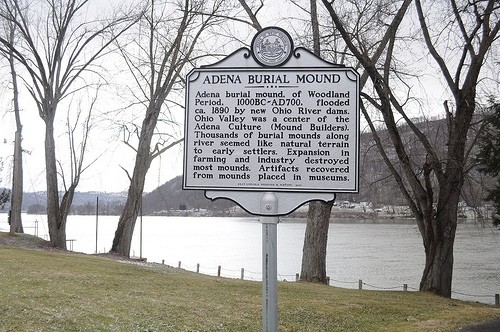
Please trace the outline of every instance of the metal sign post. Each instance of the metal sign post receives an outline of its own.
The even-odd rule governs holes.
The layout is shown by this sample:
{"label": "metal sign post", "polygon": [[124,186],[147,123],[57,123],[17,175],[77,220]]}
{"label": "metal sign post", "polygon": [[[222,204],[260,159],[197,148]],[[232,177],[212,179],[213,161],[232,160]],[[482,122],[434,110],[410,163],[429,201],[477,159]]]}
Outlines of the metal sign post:
{"label": "metal sign post", "polygon": [[262,229],[262,323],[264,332],[278,332],[277,271],[277,232],[278,216],[289,214],[304,203],[315,200],[332,201],[338,192],[357,193],[359,184],[359,75],[355,69],[327,62],[303,48],[294,48],[290,35],[282,29],[275,27],[261,29],[253,38],[250,49],[244,48],[237,50],[217,63],[194,69],[187,75],[183,189],[203,189],[208,199],[224,198],[232,200],[248,212],[261,217]]}
{"label": "metal sign post", "polygon": [[263,331],[268,332],[273,332],[277,331],[278,321],[278,306],[277,275],[277,225],[278,217],[263,217],[267,220],[262,221],[262,239],[263,243],[262,252],[263,274],[262,287],[262,303]]}
{"label": "metal sign post", "polygon": [[[278,216],[261,216],[262,230],[262,293],[262,313],[263,331],[268,332],[272,332],[277,331],[278,322],[277,277],[277,232]],[[277,214],[278,208],[278,198],[275,193],[267,192],[262,195],[261,202],[261,214]]]}

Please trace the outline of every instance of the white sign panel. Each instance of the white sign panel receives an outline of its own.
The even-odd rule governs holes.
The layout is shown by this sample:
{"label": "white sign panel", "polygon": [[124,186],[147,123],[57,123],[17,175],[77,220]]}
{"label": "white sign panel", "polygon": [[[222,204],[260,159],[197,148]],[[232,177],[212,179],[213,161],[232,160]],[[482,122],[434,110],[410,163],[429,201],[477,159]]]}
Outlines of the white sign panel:
{"label": "white sign panel", "polygon": [[332,192],[358,192],[359,110],[359,76],[354,69],[345,67],[323,67],[319,68],[210,68],[194,69],[187,77],[184,172],[184,189]]}

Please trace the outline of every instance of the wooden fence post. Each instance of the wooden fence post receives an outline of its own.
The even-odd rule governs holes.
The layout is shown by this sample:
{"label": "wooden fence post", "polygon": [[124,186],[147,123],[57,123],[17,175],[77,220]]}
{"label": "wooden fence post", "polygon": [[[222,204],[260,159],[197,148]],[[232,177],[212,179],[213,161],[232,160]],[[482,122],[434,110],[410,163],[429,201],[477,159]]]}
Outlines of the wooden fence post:
{"label": "wooden fence post", "polygon": [[221,275],[221,267],[219,264],[218,269],[217,277],[220,277]]}
{"label": "wooden fence post", "polygon": [[495,305],[498,306],[500,305],[500,294],[495,294]]}
{"label": "wooden fence post", "polygon": [[179,261],[178,263],[178,267],[180,270],[181,266],[181,261]]}
{"label": "wooden fence post", "polygon": [[360,279],[358,282],[359,286],[359,290],[362,290],[363,281]]}
{"label": "wooden fence post", "polygon": [[197,273],[199,273],[200,265],[201,264],[197,263],[196,272]]}
{"label": "wooden fence post", "polygon": [[409,285],[405,284],[403,286],[403,291],[407,292],[406,291],[408,290],[408,286]]}
{"label": "wooden fence post", "polygon": [[244,268],[241,268],[241,280],[244,280]]}

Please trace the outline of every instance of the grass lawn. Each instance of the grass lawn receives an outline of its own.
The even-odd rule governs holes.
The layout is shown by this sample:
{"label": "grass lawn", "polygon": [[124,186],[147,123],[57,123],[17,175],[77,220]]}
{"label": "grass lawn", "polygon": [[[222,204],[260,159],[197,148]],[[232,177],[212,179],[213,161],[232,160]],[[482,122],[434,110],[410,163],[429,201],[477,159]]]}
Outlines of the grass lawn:
{"label": "grass lawn", "polygon": [[[32,249],[0,244],[0,331],[256,331],[261,331],[261,283],[206,276],[160,265],[145,266],[122,262],[104,257],[49,250]],[[279,331],[455,331],[466,324],[500,317],[500,307],[447,299],[420,292],[365,291],[343,289],[314,284],[280,282],[278,286],[279,322]],[[4,233],[0,233],[0,237],[9,237]]]}

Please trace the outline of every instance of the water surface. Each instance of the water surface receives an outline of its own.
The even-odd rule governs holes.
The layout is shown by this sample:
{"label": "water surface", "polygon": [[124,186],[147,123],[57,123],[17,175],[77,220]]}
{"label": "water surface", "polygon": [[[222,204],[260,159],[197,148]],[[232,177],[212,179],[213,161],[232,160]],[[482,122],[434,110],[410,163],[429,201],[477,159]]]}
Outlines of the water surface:
{"label": "water surface", "polygon": [[[201,273],[216,275],[219,265],[223,276],[239,278],[244,267],[245,279],[261,280],[262,226],[258,218],[148,217],[142,217],[142,250],[140,238],[141,220],[136,223],[131,255],[145,257],[150,262],[156,262],[176,266],[180,263],[183,268],[195,271],[198,265]],[[418,289],[424,265],[424,254],[422,242],[417,226],[407,222],[381,223],[351,223],[347,220],[330,224],[327,260],[327,273],[333,286],[348,288],[358,288],[358,281],[362,280],[364,289],[403,290],[403,284],[407,284],[410,291]],[[500,293],[500,266],[498,262],[498,249],[500,245],[500,231],[490,227],[482,228],[473,223],[458,224],[455,246],[455,255],[452,297],[464,300],[494,303],[494,294]],[[294,281],[296,273],[300,273],[305,226],[305,222],[293,222],[285,220],[278,225],[278,276],[280,280]],[[73,250],[86,253],[96,253],[96,216],[69,216],[67,226],[67,239],[73,239]],[[118,216],[100,216],[98,220],[97,243],[97,252],[105,252],[110,249],[118,220]],[[23,221],[27,233],[35,234],[34,221],[38,219],[38,235],[45,238],[48,233],[45,216],[24,215]],[[6,214],[0,214],[0,230],[4,231],[8,229]]]}

